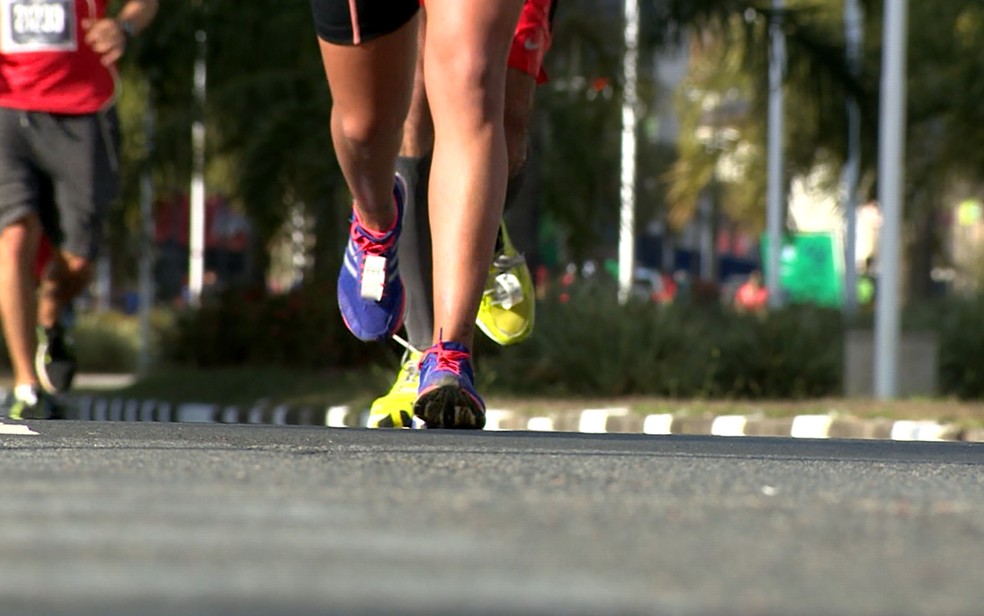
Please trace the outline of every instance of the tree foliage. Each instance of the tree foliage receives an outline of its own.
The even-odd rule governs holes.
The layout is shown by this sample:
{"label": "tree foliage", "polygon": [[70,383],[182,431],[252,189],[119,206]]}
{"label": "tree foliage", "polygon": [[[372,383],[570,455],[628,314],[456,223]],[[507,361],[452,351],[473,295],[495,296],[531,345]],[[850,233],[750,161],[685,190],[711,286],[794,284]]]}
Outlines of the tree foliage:
{"label": "tree foliage", "polygon": [[[161,14],[124,63],[124,118],[127,170],[124,206],[114,220],[124,250],[136,224],[139,171],[150,171],[159,196],[186,191],[191,170],[190,127],[198,112],[192,84],[197,32],[207,32],[208,93],[203,116],[208,126],[207,180],[212,190],[226,194],[249,215],[259,232],[261,253],[294,202],[302,202],[317,220],[319,274],[333,276],[349,200],[332,151],[328,124],[330,100],[316,44],[308,0],[199,0],[162,4]],[[643,118],[666,93],[652,76],[654,52],[683,46],[691,55],[691,70],[678,92],[681,134],[674,148],[644,139],[639,141],[639,219],[644,221],[667,212],[677,227],[690,220],[698,194],[724,166],[741,171],[720,181],[722,204],[730,216],[751,230],[761,228],[764,218],[768,27],[778,18],[787,37],[788,62],[785,85],[787,99],[786,174],[788,178],[821,162],[837,169],[846,154],[845,104],[849,94],[858,98],[863,110],[863,168],[871,188],[876,171],[881,52],[881,1],[863,0],[866,17],[863,71],[853,77],[845,62],[843,0],[786,0],[784,12],[775,13],[769,0],[642,0],[640,84]],[[622,3],[616,0],[561,0],[547,68],[552,80],[537,97],[543,212],[558,230],[573,261],[586,258],[614,236],[618,219],[621,116]],[[933,246],[933,238],[918,237],[942,206],[942,195],[954,177],[977,182],[984,157],[977,145],[982,119],[984,8],[978,1],[910,2],[907,192],[911,244]],[[697,136],[710,119],[702,103],[709,92],[732,107],[718,128],[734,129],[738,136],[709,146]],[[145,108],[154,119],[152,139],[145,133]]]}

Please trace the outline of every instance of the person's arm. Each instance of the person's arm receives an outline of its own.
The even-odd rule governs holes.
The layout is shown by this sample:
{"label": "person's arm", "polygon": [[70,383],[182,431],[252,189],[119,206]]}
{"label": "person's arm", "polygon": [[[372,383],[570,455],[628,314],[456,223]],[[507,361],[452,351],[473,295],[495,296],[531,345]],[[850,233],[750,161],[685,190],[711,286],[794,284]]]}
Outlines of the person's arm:
{"label": "person's arm", "polygon": [[135,36],[148,27],[155,17],[158,10],[158,0],[131,0],[124,5],[116,16],[116,21],[122,31],[128,36]]}
{"label": "person's arm", "polygon": [[157,13],[159,4],[158,0],[129,0],[123,6],[115,17],[107,17],[100,19],[87,19],[82,22],[83,27],[86,32],[85,40],[100,57],[103,64],[109,66],[116,62],[123,54],[130,39],[138,34],[150,25]]}

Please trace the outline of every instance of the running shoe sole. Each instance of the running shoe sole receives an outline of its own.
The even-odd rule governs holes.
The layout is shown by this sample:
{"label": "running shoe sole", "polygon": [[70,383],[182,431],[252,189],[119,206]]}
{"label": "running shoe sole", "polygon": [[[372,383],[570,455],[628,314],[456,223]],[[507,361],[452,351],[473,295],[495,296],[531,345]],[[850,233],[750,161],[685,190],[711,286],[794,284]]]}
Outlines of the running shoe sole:
{"label": "running shoe sole", "polygon": [[449,375],[440,379],[428,390],[420,394],[414,406],[414,414],[418,417],[431,429],[483,429],[486,421],[484,409],[481,404],[462,387],[455,376]]}

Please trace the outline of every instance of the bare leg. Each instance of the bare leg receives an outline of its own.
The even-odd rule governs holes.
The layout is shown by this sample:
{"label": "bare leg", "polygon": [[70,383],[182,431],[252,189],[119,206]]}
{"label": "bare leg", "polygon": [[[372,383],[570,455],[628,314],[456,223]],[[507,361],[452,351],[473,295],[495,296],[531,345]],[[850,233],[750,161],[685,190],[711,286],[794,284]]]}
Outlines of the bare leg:
{"label": "bare leg", "polygon": [[396,158],[400,148],[402,126],[410,104],[416,54],[418,20],[414,18],[394,32],[359,46],[336,45],[319,39],[322,57],[333,101],[331,117],[332,138],[337,158],[348,185],[354,196],[357,215],[364,226],[375,231],[386,231],[393,225],[396,213],[393,201],[393,176]]}
{"label": "bare leg", "polygon": [[0,317],[3,323],[3,330],[13,368],[15,385],[38,385],[34,367],[34,355],[37,344],[35,328],[36,302],[36,282],[31,268],[41,235],[41,227],[36,217],[30,216],[3,229],[0,233],[0,290]]}
{"label": "bare leg", "polygon": [[513,178],[519,174],[525,165],[528,151],[528,139],[533,109],[536,80],[527,73],[513,68],[508,68],[506,77],[504,123],[505,137],[507,145],[508,171],[509,178]]}
{"label": "bare leg", "polygon": [[508,163],[503,125],[506,59],[523,0],[427,0],[429,31],[424,54],[425,82],[435,128],[435,144],[430,186],[430,217],[434,256],[435,344],[440,340],[458,342],[471,349],[475,327],[474,322],[490,263],[505,196]]}
{"label": "bare leg", "polygon": [[55,325],[62,310],[75,298],[79,296],[92,280],[93,270],[91,262],[85,258],[65,252],[55,251],[51,262],[43,275],[38,302],[38,324],[46,328],[50,328]]}
{"label": "bare leg", "polygon": [[404,124],[403,137],[399,156],[411,158],[421,158],[430,154],[434,144],[434,129],[425,88],[423,50],[426,38],[426,12],[422,9],[419,15],[418,42],[418,51],[415,68],[413,93],[408,114]]}

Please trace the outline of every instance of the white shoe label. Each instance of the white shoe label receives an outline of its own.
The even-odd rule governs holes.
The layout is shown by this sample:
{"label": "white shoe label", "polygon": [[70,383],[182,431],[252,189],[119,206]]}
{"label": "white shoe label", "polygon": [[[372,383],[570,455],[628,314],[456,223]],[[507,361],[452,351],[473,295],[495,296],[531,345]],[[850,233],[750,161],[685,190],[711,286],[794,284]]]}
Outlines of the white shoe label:
{"label": "white shoe label", "polygon": [[360,290],[360,294],[363,299],[373,300],[378,302],[382,299],[383,291],[386,280],[386,258],[376,255],[370,255],[366,257],[362,274],[362,278]]}
{"label": "white shoe label", "polygon": [[495,290],[494,294],[493,305],[500,305],[504,310],[509,310],[514,306],[522,302],[524,298],[522,286],[517,276],[511,273],[503,273],[495,277]]}

